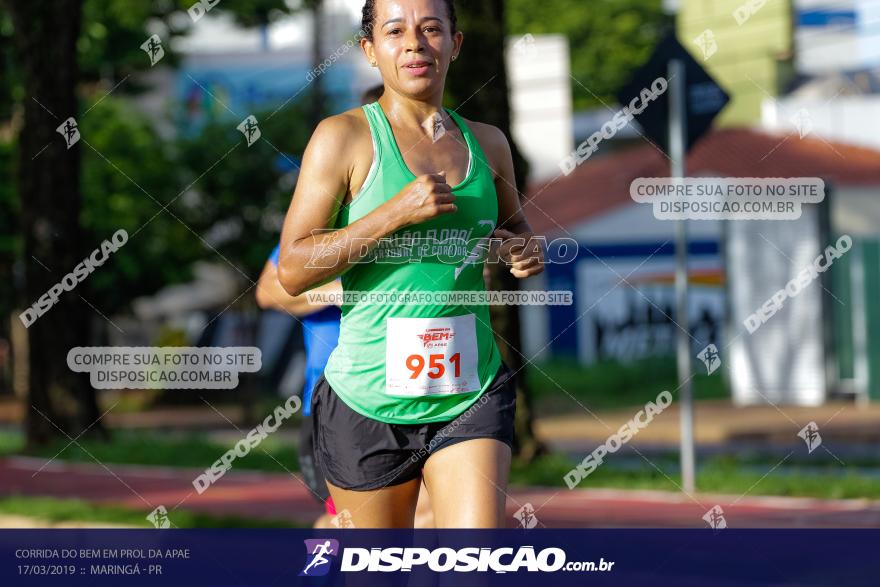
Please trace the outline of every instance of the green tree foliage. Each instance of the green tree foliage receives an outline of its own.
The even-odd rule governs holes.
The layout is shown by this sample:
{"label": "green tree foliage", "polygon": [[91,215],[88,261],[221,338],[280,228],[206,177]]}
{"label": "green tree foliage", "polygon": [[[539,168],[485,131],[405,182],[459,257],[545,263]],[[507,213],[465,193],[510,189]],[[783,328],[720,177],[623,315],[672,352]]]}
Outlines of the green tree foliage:
{"label": "green tree foliage", "polygon": [[113,260],[91,275],[88,283],[97,307],[107,314],[123,311],[133,298],[150,294],[167,285],[190,280],[192,262],[199,260],[232,264],[242,277],[256,279],[270,250],[277,241],[281,223],[288,206],[299,161],[296,153],[303,152],[310,129],[303,111],[307,103],[291,105],[267,121],[268,113],[256,113],[263,136],[249,148],[236,126],[241,121],[226,116],[209,121],[199,133],[169,142],[161,140],[146,118],[125,101],[111,97],[104,100],[82,119],[81,130],[93,148],[83,151],[83,206],[81,221],[88,242],[99,243],[122,227],[130,234],[130,241],[113,256]]}
{"label": "green tree foliage", "polygon": [[[212,120],[194,137],[181,137],[176,147],[181,189],[192,183],[191,187],[174,206],[174,212],[200,235],[220,233],[211,244],[224,257],[255,280],[265,262],[268,253],[277,242],[284,214],[288,208],[300,160],[311,131],[308,113],[309,97],[304,93],[301,100],[288,106],[273,116],[270,112],[255,112],[262,137],[249,147],[236,126],[242,121],[230,116],[222,116]],[[211,250],[209,256],[215,260],[222,260]]]}
{"label": "green tree foliage", "polygon": [[[11,110],[14,98],[20,99],[21,95],[20,83],[20,77],[14,66],[14,60],[12,52],[12,40],[13,28],[11,18],[0,3],[0,121],[8,120],[12,113]],[[13,95],[17,91],[17,95]]]}
{"label": "green tree foliage", "polygon": [[201,256],[201,248],[196,237],[170,213],[162,210],[162,206],[171,203],[180,189],[170,146],[159,137],[145,118],[124,101],[109,96],[81,119],[80,130],[91,147],[83,150],[83,205],[80,217],[86,241],[96,245],[121,228],[128,232],[130,240],[112,259],[89,277],[88,286],[94,296],[94,304],[108,315],[123,310],[132,298],[154,292],[167,284],[183,281],[190,277],[189,265]]}
{"label": "green tree foliage", "polygon": [[[19,301],[29,304],[52,286],[57,278],[73,268],[91,248],[118,228],[129,230],[131,242],[108,270],[97,272],[77,295],[95,295],[105,314],[114,312],[134,297],[180,278],[189,261],[204,253],[191,243],[205,242],[162,209],[163,204],[172,205],[183,176],[147,124],[132,113],[121,111],[107,95],[108,81],[120,97],[136,87],[120,83],[149,66],[139,47],[152,34],[161,34],[169,65],[174,61],[170,37],[186,30],[191,22],[184,10],[193,3],[182,0],[129,1],[125,0],[0,0],[0,129],[6,137],[15,135],[15,165],[0,167],[0,185],[14,185],[22,236],[0,244],[0,265],[8,260],[3,253],[10,248],[16,250],[26,280]],[[40,318],[28,331],[29,367],[26,432],[29,446],[44,444],[61,430],[103,435],[95,393],[84,378],[67,370],[64,357],[70,348],[90,342],[90,312],[74,296],[63,296],[47,315]],[[218,12],[227,11],[242,24],[266,24],[277,13],[289,11],[285,0],[228,0],[211,8]],[[65,116],[76,116],[84,139],[63,151],[54,128]],[[7,192],[0,190],[0,207],[11,219],[15,210]],[[159,223],[138,232],[145,223]],[[0,291],[0,302],[6,303],[4,292]],[[7,328],[0,322],[0,335]]]}
{"label": "green tree foliage", "polygon": [[510,35],[564,34],[568,39],[570,53],[573,99],[575,110],[615,103],[614,93],[627,81],[632,71],[647,60],[653,48],[671,22],[670,18],[663,13],[661,0],[546,0],[537,3],[531,0],[507,0],[507,22]]}
{"label": "green tree foliage", "polygon": [[[186,11],[198,0],[140,0],[136,2],[129,0],[86,0],[83,9],[83,29],[78,44],[78,50],[82,81],[99,80],[118,82],[127,75],[151,68],[139,46],[152,34],[158,34],[162,39],[166,54],[166,65],[175,65],[178,57],[170,49],[172,39],[188,32],[193,23]],[[230,15],[242,26],[261,26],[286,13],[292,12],[284,0],[222,0],[211,9],[211,15],[224,12]]]}
{"label": "green tree foliage", "polygon": [[[235,127],[239,120],[212,120],[200,134],[170,142],[160,137],[145,116],[124,100],[126,95],[146,89],[137,85],[137,74],[151,68],[140,46],[154,31],[162,37],[166,54],[162,65],[173,65],[179,62],[168,41],[175,36],[186,34],[193,22],[185,12],[196,0],[155,0],[140,2],[125,0],[85,0],[83,7],[83,24],[77,47],[80,70],[80,131],[91,147],[82,148],[82,176],[83,204],[80,215],[84,241],[96,245],[122,227],[134,238],[107,264],[88,278],[89,300],[107,316],[124,309],[133,298],[155,292],[162,287],[190,279],[192,262],[201,259],[223,261],[199,236],[222,224],[239,224],[241,235],[248,235],[243,248],[227,243],[216,248],[236,266],[255,279],[277,234],[279,221],[289,202],[292,184],[274,164],[279,154],[264,140],[247,149]],[[18,196],[13,179],[15,144],[0,140],[0,265],[5,275],[12,275],[15,258],[21,254],[18,212]],[[13,25],[4,6],[0,6],[0,127],[11,125],[16,104],[25,98],[11,48]],[[302,152],[310,130],[299,107],[290,105],[261,130],[287,156]],[[226,11],[244,26],[263,25],[286,12],[309,7],[310,3],[290,8],[284,0],[238,0],[216,4],[211,13]],[[15,305],[12,279],[0,283],[0,307],[4,314]],[[237,143],[236,149],[219,164],[218,160]],[[110,87],[133,75],[108,95]],[[199,177],[216,163],[211,172]]]}

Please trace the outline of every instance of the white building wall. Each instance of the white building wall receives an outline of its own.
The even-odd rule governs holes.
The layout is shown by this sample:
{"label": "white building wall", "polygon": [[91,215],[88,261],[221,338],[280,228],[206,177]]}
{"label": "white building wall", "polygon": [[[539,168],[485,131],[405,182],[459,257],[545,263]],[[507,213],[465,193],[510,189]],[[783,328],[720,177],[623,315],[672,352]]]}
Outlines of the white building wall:
{"label": "white building wall", "polygon": [[[581,242],[619,243],[669,241],[674,241],[675,222],[666,220],[657,220],[654,216],[651,204],[638,204],[634,202],[614,209],[569,228],[572,237]],[[721,222],[716,220],[695,221],[687,222],[688,237],[692,240],[719,240],[721,235]],[[589,197],[588,187],[583,197]]]}
{"label": "white building wall", "polygon": [[[880,64],[880,0],[795,0],[794,5],[796,17],[806,11],[821,11],[829,15],[827,22],[814,26],[806,26],[800,25],[795,27],[796,65],[799,72],[809,74],[823,74],[841,70],[858,69]],[[854,22],[847,18],[835,20],[834,13],[855,12]]]}
{"label": "white building wall", "polygon": [[527,35],[508,39],[506,58],[510,95],[513,139],[531,166],[530,181],[539,182],[556,176],[562,173],[558,163],[574,149],[573,143],[570,64],[567,38],[561,35]]}
{"label": "white building wall", "polygon": [[806,135],[813,134],[826,140],[852,144],[880,150],[880,96],[839,96],[829,99],[813,99],[789,97],[776,100],[766,99],[762,105],[762,127],[770,131],[787,133],[796,132]]}

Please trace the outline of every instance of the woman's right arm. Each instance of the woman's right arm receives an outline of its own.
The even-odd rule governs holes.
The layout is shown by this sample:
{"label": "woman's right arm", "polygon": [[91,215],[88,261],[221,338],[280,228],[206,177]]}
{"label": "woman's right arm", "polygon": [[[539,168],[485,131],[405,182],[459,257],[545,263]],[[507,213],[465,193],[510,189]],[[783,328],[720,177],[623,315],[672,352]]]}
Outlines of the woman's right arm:
{"label": "woman's right arm", "polygon": [[420,222],[441,214],[455,211],[454,197],[443,175],[423,175],[405,186],[398,194],[363,217],[341,229],[327,230],[333,225],[341,203],[349,189],[354,160],[352,137],[365,130],[358,126],[365,124],[349,114],[327,118],[319,124],[305,151],[296,188],[283,227],[277,278],[288,294],[298,295],[334,278],[365,257],[377,246],[379,240],[406,226]]}
{"label": "woman's right arm", "polygon": [[339,282],[334,280],[299,296],[290,296],[278,281],[276,266],[267,260],[263,271],[257,283],[256,296],[257,305],[262,309],[271,309],[286,312],[296,317],[306,316],[333,304],[317,303],[310,303],[309,294],[322,294],[337,295],[342,293]]}

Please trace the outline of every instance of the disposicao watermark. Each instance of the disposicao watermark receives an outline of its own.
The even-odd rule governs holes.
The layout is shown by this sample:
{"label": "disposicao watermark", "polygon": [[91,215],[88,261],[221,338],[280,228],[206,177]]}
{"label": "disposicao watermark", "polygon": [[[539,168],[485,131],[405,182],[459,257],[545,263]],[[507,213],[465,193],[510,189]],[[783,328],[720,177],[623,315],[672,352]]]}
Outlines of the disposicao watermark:
{"label": "disposicao watermark", "polygon": [[72,147],[79,141],[81,137],[77,121],[74,117],[69,117],[60,125],[55,130],[64,138],[66,146],[68,150]]}
{"label": "disposicao watermark", "polygon": [[699,47],[703,55],[704,62],[710,58],[717,52],[718,48],[716,37],[714,33],[711,29],[706,29],[694,39],[694,43]]}
{"label": "disposicao watermark", "polygon": [[811,421],[798,432],[797,436],[803,439],[808,449],[808,453],[811,453],[822,444],[822,439],[820,434],[818,425],[813,421]]}
{"label": "disposicao watermark", "polygon": [[201,19],[209,11],[221,1],[219,0],[199,0],[191,6],[187,11],[190,17],[194,23]]}
{"label": "disposicao watermark", "polygon": [[261,138],[261,131],[259,127],[257,119],[254,115],[248,115],[236,128],[245,136],[248,148]]}
{"label": "disposicao watermark", "polygon": [[109,258],[111,254],[116,252],[128,242],[128,234],[123,228],[113,234],[111,238],[102,242],[101,246],[94,250],[91,255],[78,264],[71,273],[67,274],[62,280],[54,285],[31,306],[22,312],[19,317],[24,326],[28,328],[40,317],[48,311],[58,302],[60,294],[64,291],[71,291],[75,288],[98,267],[102,266]]}
{"label": "disposicao watermark", "polygon": [[582,163],[598,150],[598,146],[601,141],[611,139],[631,121],[648,107],[651,102],[655,101],[666,92],[668,85],[667,79],[658,76],[652,83],[650,87],[642,90],[639,95],[632,99],[630,103],[617,112],[610,121],[606,122],[603,126],[584,141],[569,155],[561,161],[559,165],[564,175],[568,175],[574,171],[576,167]]}
{"label": "disposicao watermark", "polygon": [[746,22],[764,6],[767,2],[767,0],[747,0],[733,11],[732,15],[739,26],[741,26]]}
{"label": "disposicao watermark", "polygon": [[414,463],[420,459],[428,456],[432,450],[459,428],[462,424],[468,420],[483,406],[489,401],[489,398],[484,394],[472,405],[464,412],[457,417],[451,422],[438,431],[436,435],[430,440],[427,446],[420,448],[414,452],[410,459]]}
{"label": "disposicao watermark", "polygon": [[673,398],[669,391],[663,391],[657,396],[656,401],[648,402],[643,410],[639,411],[633,418],[624,424],[601,445],[588,455],[574,468],[564,475],[564,479],[569,489],[573,489],[584,479],[597,469],[603,463],[605,455],[617,452],[623,445],[627,443],[642,429],[651,423],[653,419],[671,405]]}
{"label": "disposicao watermark", "polygon": [[714,531],[721,530],[727,528],[727,523],[724,516],[724,512],[720,505],[715,505],[701,517]]}
{"label": "disposicao watermark", "polygon": [[261,350],[257,347],[75,347],[68,352],[67,359],[68,367],[75,372],[89,373],[91,385],[96,389],[233,389],[239,385],[238,374],[258,372],[261,367]]}
{"label": "disposicao watermark", "polygon": [[159,505],[145,518],[152,523],[155,528],[160,529],[168,529],[171,525],[167,510],[163,505]]}
{"label": "disposicao watermark", "polygon": [[199,494],[203,493],[212,485],[221,479],[231,468],[236,458],[244,458],[254,449],[258,447],[268,436],[278,430],[281,425],[301,408],[302,403],[298,396],[294,395],[288,398],[284,404],[278,406],[259,424],[247,433],[245,437],[238,441],[235,446],[227,451],[200,475],[193,480],[193,486]]}
{"label": "disposicao watermark", "polygon": [[721,357],[715,344],[708,344],[696,357],[703,362],[707,369],[707,374],[712,375],[721,365]]}
{"label": "disposicao watermark", "polygon": [[[519,236],[508,238],[485,236],[473,236],[474,229],[413,229],[400,232],[390,237],[375,238],[365,237],[349,237],[345,228],[336,230],[322,229],[311,231],[314,238],[324,237],[323,241],[315,244],[305,268],[333,268],[344,258],[349,264],[371,263],[384,264],[406,264],[426,261],[458,266],[456,278],[466,267],[483,263],[493,265],[507,262],[501,251],[505,248],[521,254],[534,256],[546,250],[545,264],[568,264],[577,258],[579,250],[578,242],[570,237],[559,237],[548,240],[543,236]],[[492,228],[495,222],[487,220],[479,222]]]}
{"label": "disposicao watermark", "polygon": [[795,297],[823,273],[829,269],[835,260],[841,257],[852,248],[852,238],[848,235],[842,235],[835,244],[827,247],[823,253],[815,258],[812,263],[802,269],[781,289],[776,292],[758,309],[747,317],[743,323],[751,335],[775,315],[785,304],[786,299]]}
{"label": "disposicao watermark", "polygon": [[513,517],[518,521],[522,528],[527,529],[533,529],[539,522],[539,521],[536,515],[536,511],[531,503],[525,503],[521,508],[514,513]]}
{"label": "disposicao watermark", "polygon": [[164,56],[165,54],[161,39],[158,35],[153,34],[139,47],[149,56],[151,67],[155,66]]}
{"label": "disposicao watermark", "polygon": [[366,290],[362,291],[349,290],[341,292],[306,292],[308,304],[319,305],[347,305],[360,304],[389,306],[410,305],[414,306],[429,305],[451,305],[474,306],[490,305],[511,306],[568,306],[573,304],[573,292],[569,290],[483,290],[458,291],[452,290],[430,291],[409,291],[397,290],[375,291]]}
{"label": "disposicao watermark", "polygon": [[310,83],[331,68],[335,62],[350,51],[365,35],[364,30],[359,30],[353,38],[348,40],[337,48],[330,56],[326,58],[314,68],[309,71],[306,77],[307,82]]}
{"label": "disposicao watermark", "polygon": [[662,220],[792,220],[801,218],[802,204],[814,204],[823,201],[825,196],[825,185],[823,179],[814,177],[792,178],[722,178],[698,177],[676,178],[637,178],[630,185],[630,196],[635,202],[652,204],[655,219]]}

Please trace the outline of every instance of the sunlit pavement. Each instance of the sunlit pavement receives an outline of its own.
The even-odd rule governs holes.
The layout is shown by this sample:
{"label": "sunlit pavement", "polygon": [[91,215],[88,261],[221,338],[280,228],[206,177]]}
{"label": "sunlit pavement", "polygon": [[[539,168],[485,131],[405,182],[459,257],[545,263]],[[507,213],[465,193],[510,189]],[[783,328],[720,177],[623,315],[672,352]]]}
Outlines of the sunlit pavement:
{"label": "sunlit pavement", "polygon": [[[164,505],[172,522],[177,508],[219,516],[233,516],[310,524],[323,510],[297,477],[287,474],[230,471],[200,496],[191,483],[201,470],[121,465],[76,464],[57,462],[46,465],[44,459],[12,457],[0,461],[0,495],[46,496],[77,499],[142,509],[145,515],[159,505]],[[880,501],[710,495],[604,489],[577,489],[572,491],[564,488],[512,488],[507,503],[511,528],[519,524],[512,514],[524,507],[533,510],[537,527],[707,527],[703,517],[712,507],[721,506],[727,527],[880,527]]]}
{"label": "sunlit pavement", "polygon": [[[746,441],[780,443],[801,442],[796,433],[810,422],[815,422],[824,441],[842,443],[880,442],[880,404],[871,404],[861,407],[849,402],[836,401],[815,407],[762,405],[758,406],[736,407],[728,400],[703,400],[695,403],[695,441],[699,444],[711,444]],[[590,442],[601,442],[633,417],[641,408],[637,407],[589,412],[585,409],[573,409],[562,415],[538,417],[535,426],[538,437],[556,442],[569,443],[581,441]],[[657,416],[631,440],[632,444],[677,444],[680,436],[679,404],[675,403]]]}

